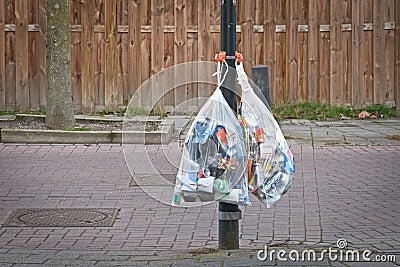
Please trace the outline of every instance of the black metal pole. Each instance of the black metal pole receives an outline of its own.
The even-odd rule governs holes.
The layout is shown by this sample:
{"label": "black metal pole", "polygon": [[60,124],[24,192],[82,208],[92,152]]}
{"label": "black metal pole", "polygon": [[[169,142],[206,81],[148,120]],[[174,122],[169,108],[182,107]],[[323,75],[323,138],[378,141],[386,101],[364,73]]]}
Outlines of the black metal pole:
{"label": "black metal pole", "polygon": [[[220,202],[219,203],[219,249],[239,249],[239,219],[241,219],[241,211],[238,207],[238,205]],[[234,56],[236,49],[236,0],[221,0],[221,51],[225,51],[227,56],[227,62],[230,67],[235,68]],[[236,82],[236,73],[231,70],[224,69],[224,71],[228,71],[226,78],[222,86],[222,92],[229,105],[235,113],[237,113]]]}

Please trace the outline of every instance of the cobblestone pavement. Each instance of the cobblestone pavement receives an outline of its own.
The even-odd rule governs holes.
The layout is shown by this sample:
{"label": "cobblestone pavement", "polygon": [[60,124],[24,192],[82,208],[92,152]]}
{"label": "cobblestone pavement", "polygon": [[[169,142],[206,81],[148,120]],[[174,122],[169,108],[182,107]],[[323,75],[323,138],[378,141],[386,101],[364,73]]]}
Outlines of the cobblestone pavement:
{"label": "cobblestone pavement", "polygon": [[[260,262],[257,258],[257,251],[266,245],[270,248],[299,249],[314,248],[320,251],[329,247],[336,248],[337,239],[344,238],[347,242],[347,249],[370,250],[377,254],[381,253],[397,255],[396,260],[399,265],[400,253],[400,146],[320,146],[295,143],[296,139],[291,139],[293,153],[296,160],[296,171],[291,189],[273,208],[267,209],[252,197],[252,206],[242,208],[243,218],[240,223],[240,246],[243,251],[207,253],[218,247],[218,222],[217,204],[191,208],[179,208],[157,201],[143,191],[132,178],[124,159],[123,145],[44,145],[0,144],[0,222],[4,222],[14,209],[21,208],[120,208],[120,214],[113,227],[0,227],[0,266],[32,264],[47,265],[126,265],[181,266],[193,265],[225,266],[286,265],[290,262]],[[132,165],[137,166],[133,174],[137,179],[144,174],[161,173],[168,181],[172,181],[180,160],[179,145],[174,142],[163,146],[152,146],[132,145],[125,148],[126,158]],[[321,261],[320,265],[343,265],[335,261]],[[352,262],[353,266],[366,266],[364,262],[359,264]]]}

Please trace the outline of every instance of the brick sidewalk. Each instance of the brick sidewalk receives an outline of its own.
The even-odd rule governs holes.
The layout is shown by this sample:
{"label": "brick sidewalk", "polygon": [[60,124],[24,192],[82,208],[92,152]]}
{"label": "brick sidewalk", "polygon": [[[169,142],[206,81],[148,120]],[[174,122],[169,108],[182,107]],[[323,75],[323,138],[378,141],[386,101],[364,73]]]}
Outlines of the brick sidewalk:
{"label": "brick sidewalk", "polygon": [[[217,204],[188,209],[172,207],[154,200],[133,183],[124,159],[122,146],[116,145],[4,145],[0,146],[0,221],[4,221],[15,208],[121,208],[119,217],[113,227],[81,228],[62,228],[0,227],[0,249],[26,249],[91,250],[176,251],[197,249],[207,247],[216,248],[218,244]],[[291,190],[272,209],[267,209],[252,197],[252,206],[243,208],[243,219],[240,224],[240,248],[261,249],[266,244],[282,245],[325,246],[334,245],[338,238],[345,238],[351,248],[400,253],[400,187],[398,169],[400,162],[400,147],[314,147],[296,145],[291,147],[296,159],[296,172]],[[146,151],[157,170],[169,177],[173,177],[180,159],[177,142],[166,146],[130,146],[131,160],[135,160],[138,166],[146,167]],[[165,150],[171,162],[159,150]]]}

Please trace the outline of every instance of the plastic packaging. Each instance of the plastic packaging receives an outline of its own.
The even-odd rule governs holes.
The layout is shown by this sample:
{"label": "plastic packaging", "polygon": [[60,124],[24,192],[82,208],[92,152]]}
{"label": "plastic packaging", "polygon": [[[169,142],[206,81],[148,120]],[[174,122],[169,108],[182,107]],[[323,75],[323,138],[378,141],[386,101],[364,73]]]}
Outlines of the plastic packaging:
{"label": "plastic packaging", "polygon": [[208,202],[217,200],[234,204],[249,205],[248,189],[268,207],[280,199],[283,194],[290,188],[293,173],[295,169],[293,156],[287,143],[278,125],[268,108],[256,95],[249,83],[242,64],[238,64],[236,68],[239,83],[242,88],[242,98],[240,114],[237,118],[223,96],[219,86],[201,109],[193,122],[186,136],[183,154],[179,170],[177,174],[173,200],[173,205],[190,205],[190,203]]}
{"label": "plastic packaging", "polygon": [[284,193],[290,188],[292,176],[294,172],[294,158],[278,125],[268,108],[259,98],[255,93],[249,83],[242,64],[237,64],[236,68],[238,76],[238,81],[242,88],[241,114],[239,119],[245,133],[245,141],[247,153],[247,162],[249,182],[249,189],[255,196],[269,207],[272,204],[279,200]]}
{"label": "plastic packaging", "polygon": [[221,91],[218,87],[210,98],[205,103],[194,120],[186,136],[181,164],[176,177],[176,184],[174,192],[173,205],[190,205],[190,202],[207,202],[217,200],[236,204],[245,205],[249,205],[247,177],[247,158],[244,140],[243,130],[239,123],[235,114],[231,109],[223,96]]}

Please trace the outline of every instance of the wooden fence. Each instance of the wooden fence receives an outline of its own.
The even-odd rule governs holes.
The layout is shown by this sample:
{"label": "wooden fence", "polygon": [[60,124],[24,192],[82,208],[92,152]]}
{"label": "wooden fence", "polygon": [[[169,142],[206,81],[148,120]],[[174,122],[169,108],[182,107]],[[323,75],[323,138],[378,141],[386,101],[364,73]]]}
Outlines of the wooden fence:
{"label": "wooden fence", "polygon": [[[274,102],[318,101],[359,106],[365,103],[398,103],[400,89],[399,26],[400,0],[237,0],[237,49],[244,55],[246,72],[251,73],[251,66],[260,64],[269,65],[271,98]],[[191,61],[212,61],[215,53],[219,51],[220,0],[153,0],[149,1],[121,0],[70,0],[71,42],[71,75],[74,110],[88,112],[99,110],[114,110],[126,105],[137,88],[152,75],[175,64]],[[46,103],[46,62],[45,58],[46,12],[46,0],[0,0],[0,110],[44,110]],[[167,93],[160,103],[167,110],[186,100],[209,94],[203,87],[195,84],[186,86],[183,91]],[[195,78],[201,70],[192,71],[188,74]],[[146,96],[141,100],[146,107]]]}

